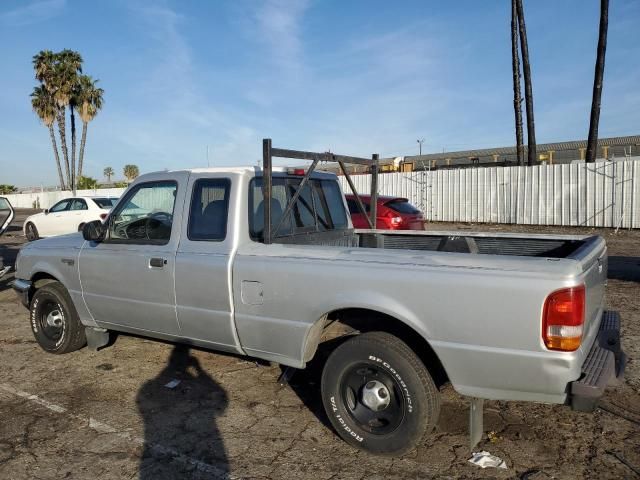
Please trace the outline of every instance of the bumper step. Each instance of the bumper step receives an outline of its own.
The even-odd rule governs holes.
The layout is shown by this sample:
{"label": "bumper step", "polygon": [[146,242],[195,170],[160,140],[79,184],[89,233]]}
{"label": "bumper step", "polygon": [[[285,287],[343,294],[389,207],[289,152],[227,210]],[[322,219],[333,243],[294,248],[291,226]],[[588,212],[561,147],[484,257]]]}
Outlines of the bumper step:
{"label": "bumper step", "polygon": [[622,379],[626,363],[626,357],[621,348],[620,339],[620,317],[618,313],[613,311],[604,311],[598,334],[582,367],[582,374],[579,380],[570,383],[571,405],[574,410],[592,412],[597,406],[597,402],[604,393],[606,387],[617,383]]}

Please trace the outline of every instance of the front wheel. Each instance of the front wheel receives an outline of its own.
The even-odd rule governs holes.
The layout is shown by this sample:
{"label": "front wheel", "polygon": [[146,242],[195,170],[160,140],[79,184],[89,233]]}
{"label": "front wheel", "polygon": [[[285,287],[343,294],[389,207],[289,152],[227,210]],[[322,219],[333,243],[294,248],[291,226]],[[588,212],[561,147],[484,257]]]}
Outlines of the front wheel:
{"label": "front wheel", "polygon": [[68,353],[82,348],[86,343],[85,329],[81,323],[68,292],[60,282],[52,282],[45,285],[36,291],[30,304],[30,321],[33,334],[40,347],[48,352],[58,354]]}
{"label": "front wheel", "polygon": [[25,227],[25,234],[28,241],[34,241],[38,239],[39,239],[39,234],[36,226],[31,222],[29,222]]}
{"label": "front wheel", "polygon": [[324,407],[332,424],[340,436],[348,443],[363,450],[382,455],[402,455],[416,446],[435,426],[439,417],[440,405],[439,393],[428,371],[422,362],[406,344],[393,335],[383,332],[370,332],[358,335],[343,343],[332,352],[324,367],[321,388]]}

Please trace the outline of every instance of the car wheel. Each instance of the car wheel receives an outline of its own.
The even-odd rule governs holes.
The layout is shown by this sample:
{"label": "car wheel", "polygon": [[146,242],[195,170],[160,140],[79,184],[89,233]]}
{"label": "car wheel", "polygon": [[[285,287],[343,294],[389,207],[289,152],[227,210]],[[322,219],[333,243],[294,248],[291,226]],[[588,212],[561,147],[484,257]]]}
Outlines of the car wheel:
{"label": "car wheel", "polygon": [[25,234],[28,241],[34,241],[38,239],[39,239],[39,234],[36,226],[31,222],[28,222],[25,228]]}
{"label": "car wheel", "polygon": [[81,223],[78,227],[78,231],[77,229],[78,232],[82,232],[84,227],[85,223]]}
{"label": "car wheel", "polygon": [[384,332],[369,332],[358,335],[343,343],[332,352],[323,369],[321,386],[323,403],[329,419],[340,436],[348,443],[360,449],[379,455],[402,455],[416,446],[436,425],[440,410],[440,397],[434,382],[424,364],[406,344],[396,337]]}
{"label": "car wheel", "polygon": [[30,305],[30,324],[37,343],[47,352],[58,354],[68,353],[82,348],[86,343],[85,330],[80,320],[70,297],[64,286],[58,282],[50,282],[36,291]]}

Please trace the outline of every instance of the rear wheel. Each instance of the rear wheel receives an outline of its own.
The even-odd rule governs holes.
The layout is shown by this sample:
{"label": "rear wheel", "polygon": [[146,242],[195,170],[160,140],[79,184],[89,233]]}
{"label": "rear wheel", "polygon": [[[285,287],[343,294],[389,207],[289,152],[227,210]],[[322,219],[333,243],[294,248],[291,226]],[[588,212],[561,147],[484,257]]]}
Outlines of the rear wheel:
{"label": "rear wheel", "polygon": [[39,239],[39,234],[37,229],[35,225],[31,222],[28,222],[25,228],[25,234],[28,241],[34,241],[38,239]]}
{"label": "rear wheel", "polygon": [[37,342],[45,351],[58,354],[68,353],[82,348],[86,343],[85,331],[69,295],[63,285],[58,282],[50,282],[36,291],[30,304],[30,320],[32,331]]}
{"label": "rear wheel", "polygon": [[78,232],[82,232],[84,227],[85,223],[81,223],[78,227]]}
{"label": "rear wheel", "polygon": [[440,405],[439,393],[424,364],[407,345],[395,336],[382,332],[369,332],[354,337],[342,344],[333,351],[325,365],[322,377],[322,396],[326,412],[332,424],[340,436],[348,443],[358,448],[380,455],[402,455],[416,446],[435,426],[439,417]]}

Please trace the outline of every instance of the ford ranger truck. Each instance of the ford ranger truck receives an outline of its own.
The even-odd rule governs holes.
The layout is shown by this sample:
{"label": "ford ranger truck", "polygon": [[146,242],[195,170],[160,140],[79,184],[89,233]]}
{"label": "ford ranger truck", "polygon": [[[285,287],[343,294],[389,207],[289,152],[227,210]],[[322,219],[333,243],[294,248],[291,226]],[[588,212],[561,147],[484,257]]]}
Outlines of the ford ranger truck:
{"label": "ford ranger truck", "polygon": [[54,355],[107,344],[109,331],[124,332],[258,358],[301,370],[314,358],[321,342],[333,345],[323,369],[320,393],[328,416],[337,433],[349,444],[376,454],[400,455],[410,450],[436,427],[440,410],[439,387],[448,381],[459,394],[476,399],[508,400],[566,404],[577,410],[592,411],[608,385],[622,376],[626,357],[620,348],[620,318],[604,306],[607,272],[607,248],[600,236],[549,235],[420,231],[353,230],[343,192],[334,174],[313,172],[284,219],[285,208],[301,186],[300,170],[273,169],[270,202],[273,243],[263,243],[265,206],[261,168],[198,169],[145,174],[132,183],[105,220],[85,225],[83,232],[45,239],[24,246],[17,259],[15,289],[30,312],[30,325],[38,344]]}

